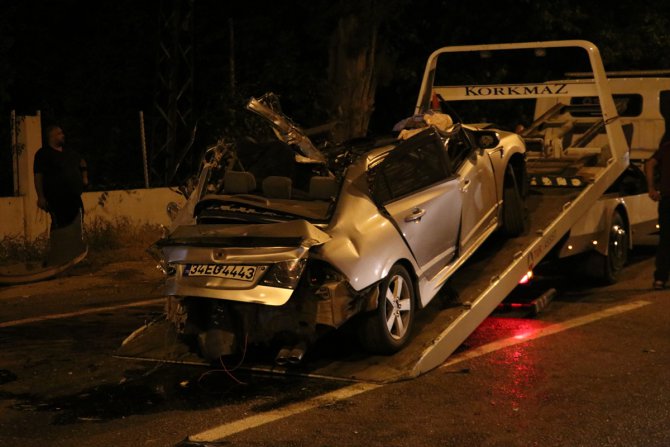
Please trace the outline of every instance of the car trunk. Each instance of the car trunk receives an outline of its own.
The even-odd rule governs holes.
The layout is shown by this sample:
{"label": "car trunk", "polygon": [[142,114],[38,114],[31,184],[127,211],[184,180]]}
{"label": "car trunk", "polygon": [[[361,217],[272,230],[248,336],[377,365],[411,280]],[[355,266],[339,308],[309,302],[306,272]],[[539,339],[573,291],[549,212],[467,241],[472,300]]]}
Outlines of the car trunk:
{"label": "car trunk", "polygon": [[330,239],[329,235],[304,219],[278,223],[246,225],[192,225],[179,227],[168,237],[157,242],[153,247],[160,252],[161,263],[168,274],[166,285],[166,294],[176,296],[195,296],[278,306],[285,304],[293,293],[294,285],[283,283],[281,275],[270,278],[278,265],[290,275],[292,270],[299,277],[311,247],[323,244]]}

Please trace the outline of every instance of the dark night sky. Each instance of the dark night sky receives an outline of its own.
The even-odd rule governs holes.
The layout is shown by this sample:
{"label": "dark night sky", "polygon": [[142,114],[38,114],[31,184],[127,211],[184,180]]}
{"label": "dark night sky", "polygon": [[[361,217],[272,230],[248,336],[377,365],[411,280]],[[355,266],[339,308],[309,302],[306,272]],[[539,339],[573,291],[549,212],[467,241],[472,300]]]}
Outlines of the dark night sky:
{"label": "dark night sky", "polygon": [[[137,112],[144,109],[149,122],[157,117],[153,104],[157,89],[157,60],[160,38],[159,9],[174,2],[155,0],[124,0],[92,2],[69,0],[10,0],[0,5],[0,111],[5,118],[12,109],[28,114],[40,109],[44,120],[62,123],[70,143],[89,156],[94,174],[93,187],[135,187],[142,181]],[[377,8],[382,19],[379,29],[379,81],[371,130],[387,129],[394,121],[411,113],[426,57],[433,49],[444,45],[581,38],[591,40],[600,47],[608,69],[647,69],[670,68],[670,2],[657,0],[608,2],[505,0],[494,2],[415,1],[393,0],[378,3]],[[194,0],[194,114],[199,121],[199,146],[209,144],[239,118],[232,110],[240,106],[240,100],[271,90],[281,95],[285,112],[307,127],[326,121],[323,93],[327,76],[328,46],[337,20],[359,3],[327,0],[277,2],[270,8],[263,2],[249,1],[233,6],[224,1]],[[229,39],[228,20],[233,18],[235,29],[235,59],[237,96],[229,91]],[[7,193],[7,151],[3,151],[0,193]],[[8,140],[7,118],[1,119],[2,148]]]}

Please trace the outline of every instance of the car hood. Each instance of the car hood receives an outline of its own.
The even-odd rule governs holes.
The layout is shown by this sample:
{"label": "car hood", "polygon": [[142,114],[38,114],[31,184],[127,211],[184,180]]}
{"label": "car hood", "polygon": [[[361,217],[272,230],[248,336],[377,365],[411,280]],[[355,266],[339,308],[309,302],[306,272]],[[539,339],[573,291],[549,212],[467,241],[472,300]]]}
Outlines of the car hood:
{"label": "car hood", "polygon": [[173,245],[188,245],[192,244],[201,245],[229,246],[234,241],[238,241],[250,247],[251,239],[257,239],[261,246],[269,240],[287,240],[299,241],[300,246],[310,246],[322,244],[330,239],[329,235],[305,220],[294,220],[285,222],[265,224],[222,224],[200,225],[186,225],[178,227],[166,238],[160,240],[157,244],[161,247]]}

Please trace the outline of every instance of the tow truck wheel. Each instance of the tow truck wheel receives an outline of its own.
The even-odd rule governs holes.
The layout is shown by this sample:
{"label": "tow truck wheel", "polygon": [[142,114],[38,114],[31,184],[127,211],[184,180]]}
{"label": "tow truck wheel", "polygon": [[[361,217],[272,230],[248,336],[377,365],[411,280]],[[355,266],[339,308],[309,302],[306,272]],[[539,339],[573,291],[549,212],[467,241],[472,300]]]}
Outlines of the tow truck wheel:
{"label": "tow truck wheel", "polygon": [[521,186],[517,180],[514,170],[511,166],[508,166],[505,173],[503,189],[503,196],[502,227],[505,234],[512,237],[521,235],[525,229],[526,217],[525,208],[523,200]]}
{"label": "tow truck wheel", "polygon": [[607,255],[603,255],[599,253],[593,254],[597,269],[596,274],[598,278],[607,284],[613,284],[617,281],[619,273],[627,262],[628,256],[629,236],[625,220],[619,211],[615,211],[612,217],[608,238],[608,246]]}
{"label": "tow truck wheel", "polygon": [[406,269],[400,265],[394,265],[380,285],[380,291],[377,309],[364,316],[360,323],[359,330],[359,337],[361,345],[368,351],[381,354],[389,354],[399,351],[407,342],[411,334],[414,318],[415,295],[412,280]]}

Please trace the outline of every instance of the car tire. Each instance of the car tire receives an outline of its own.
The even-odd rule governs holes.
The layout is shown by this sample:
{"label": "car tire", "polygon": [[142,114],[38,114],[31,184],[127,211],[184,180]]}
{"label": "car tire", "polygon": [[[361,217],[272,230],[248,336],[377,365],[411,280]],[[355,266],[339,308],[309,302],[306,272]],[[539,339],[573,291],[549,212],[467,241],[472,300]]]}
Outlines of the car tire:
{"label": "car tire", "polygon": [[503,199],[502,222],[502,226],[504,234],[511,237],[519,236],[525,231],[526,225],[526,211],[522,193],[522,189],[523,185],[518,183],[516,177],[514,170],[511,166],[508,166],[505,173],[505,177],[503,187]]}
{"label": "car tire", "polygon": [[381,283],[377,309],[368,313],[361,318],[358,334],[361,345],[368,351],[378,354],[392,354],[403,348],[407,343],[410,337],[414,321],[415,295],[413,282],[407,270],[402,265],[394,265]]}
{"label": "car tire", "polygon": [[629,235],[626,223],[623,217],[619,211],[615,211],[612,216],[608,237],[608,245],[607,256],[597,252],[591,253],[592,276],[605,284],[613,284],[617,282],[620,273],[628,259]]}

